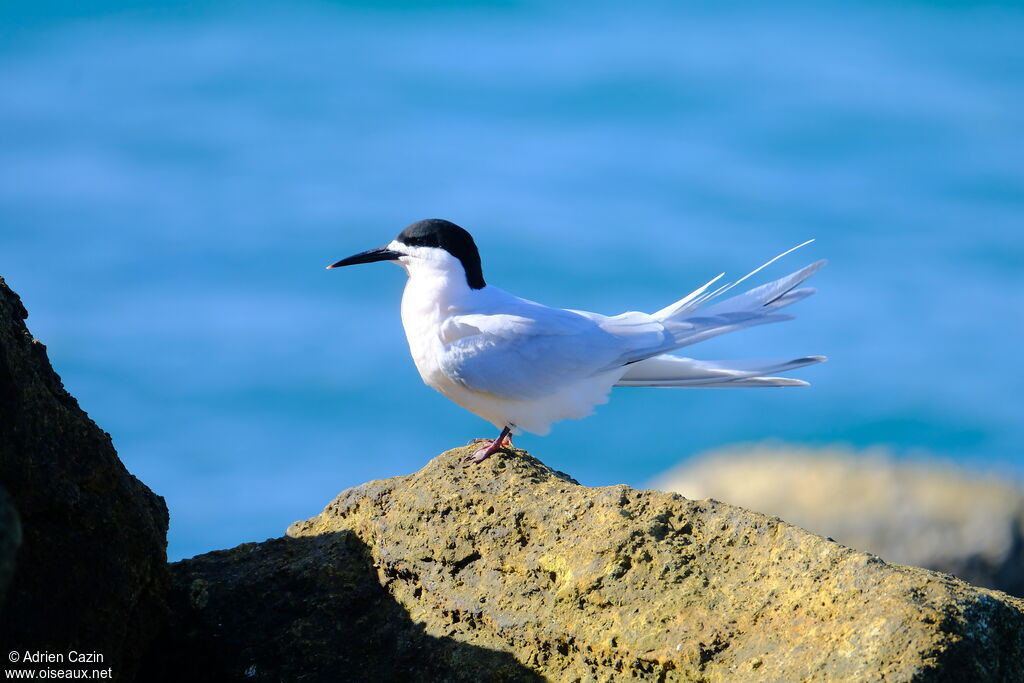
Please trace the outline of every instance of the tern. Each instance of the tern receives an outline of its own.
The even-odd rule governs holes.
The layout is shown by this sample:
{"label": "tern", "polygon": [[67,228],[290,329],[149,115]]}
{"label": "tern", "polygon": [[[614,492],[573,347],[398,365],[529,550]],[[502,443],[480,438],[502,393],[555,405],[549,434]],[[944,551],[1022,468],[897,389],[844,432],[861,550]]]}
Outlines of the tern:
{"label": "tern", "polygon": [[486,439],[469,459],[478,464],[511,442],[510,437],[523,431],[545,436],[555,421],[588,417],[596,406],[607,402],[612,387],[748,387],[807,386],[808,382],[769,375],[825,361],[823,355],[784,360],[700,361],[668,353],[730,331],[793,318],[779,310],[812,294],[815,289],[799,286],[827,262],[820,260],[786,276],[727,299],[710,303],[770,264],[811,241],[784,252],[737,281],[711,289],[723,274],[668,306],[651,314],[633,311],[611,316],[584,311],[552,308],[513,295],[485,282],[478,248],[468,231],[445,219],[426,219],[411,224],[386,246],[365,251],[333,263],[327,269],[390,260],[405,269],[408,277],[401,304],[401,317],[412,357],[424,383],[501,430],[497,439]]}

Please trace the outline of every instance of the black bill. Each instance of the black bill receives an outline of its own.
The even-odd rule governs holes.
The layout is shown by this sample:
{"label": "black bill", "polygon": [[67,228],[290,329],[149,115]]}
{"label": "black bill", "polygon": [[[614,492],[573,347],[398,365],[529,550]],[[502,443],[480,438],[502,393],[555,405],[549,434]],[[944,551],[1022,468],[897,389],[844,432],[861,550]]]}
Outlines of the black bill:
{"label": "black bill", "polygon": [[388,249],[385,247],[381,247],[356,254],[341,260],[327,267],[329,269],[353,265],[383,261],[397,260],[404,254]]}

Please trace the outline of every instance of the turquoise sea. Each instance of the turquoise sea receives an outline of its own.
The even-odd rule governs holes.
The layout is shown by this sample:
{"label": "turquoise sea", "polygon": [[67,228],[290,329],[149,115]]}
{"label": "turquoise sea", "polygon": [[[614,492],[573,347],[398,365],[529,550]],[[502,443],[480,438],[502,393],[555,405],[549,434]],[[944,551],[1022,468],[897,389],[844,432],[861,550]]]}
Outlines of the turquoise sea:
{"label": "turquoise sea", "polygon": [[769,439],[805,444],[888,445],[900,454],[925,453],[1024,475],[1024,4],[957,2],[680,3],[406,2],[6,2],[0,5],[0,272],[26,302],[32,332],[47,344],[52,362],[84,409],[111,434],[127,467],[169,502],[171,558],[280,535],[291,521],[315,514],[340,490],[367,480],[411,472],[443,450],[494,430],[421,384],[409,357],[398,316],[403,274],[387,264],[325,272],[334,260],[387,242],[414,219],[443,216],[471,230],[481,248],[488,282],[546,304],[611,313],[662,308],[723,270],[736,277],[811,236],[818,241],[768,269],[770,278],[822,257],[831,264],[813,280],[820,292],[795,308],[798,320],[723,337],[687,350],[700,359],[828,354],[829,363],[799,372],[813,387],[781,390],[620,390],[590,420],[558,424],[550,437],[522,436],[516,443],[587,484],[642,484],[683,459],[718,445]]}

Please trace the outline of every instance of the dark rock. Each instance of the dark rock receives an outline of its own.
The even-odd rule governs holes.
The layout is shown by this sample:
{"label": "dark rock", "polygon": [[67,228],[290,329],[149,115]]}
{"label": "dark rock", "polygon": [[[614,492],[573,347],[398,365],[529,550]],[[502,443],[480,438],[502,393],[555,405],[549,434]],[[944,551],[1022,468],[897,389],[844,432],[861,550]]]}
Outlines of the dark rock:
{"label": "dark rock", "polygon": [[23,321],[28,315],[17,296],[0,277],[0,483],[8,490],[20,515],[23,539],[0,620],[0,640],[6,649],[65,653],[72,649],[103,654],[105,663],[119,679],[131,680],[144,650],[157,632],[167,612],[164,597],[167,589],[166,550],[167,511],[164,501],[124,469],[108,436],[83,412],[51,367],[43,344],[33,339]]}
{"label": "dark rock", "polygon": [[0,487],[0,611],[3,607],[7,589],[14,572],[17,550],[21,543],[22,535],[20,520],[12,501],[4,489]]}
{"label": "dark rock", "polygon": [[584,487],[521,451],[502,454],[478,466],[465,466],[466,448],[444,453],[415,474],[366,484],[343,493],[317,517],[293,524],[285,538],[210,554],[172,565],[175,641],[153,665],[169,680],[441,681],[529,680],[539,674],[550,680],[851,680],[998,681],[1024,680],[1024,601],[925,570],[889,564],[773,518],[715,501],[692,501],[660,491]]}
{"label": "dark rock", "polygon": [[368,547],[350,530],[305,538],[284,538],[241,545],[234,549],[214,552],[173,565],[172,608],[174,615],[167,634],[141,678],[152,681],[333,681],[543,681],[542,677],[522,665],[510,653],[467,644],[449,636],[429,634],[423,624],[415,622],[379,582]]}

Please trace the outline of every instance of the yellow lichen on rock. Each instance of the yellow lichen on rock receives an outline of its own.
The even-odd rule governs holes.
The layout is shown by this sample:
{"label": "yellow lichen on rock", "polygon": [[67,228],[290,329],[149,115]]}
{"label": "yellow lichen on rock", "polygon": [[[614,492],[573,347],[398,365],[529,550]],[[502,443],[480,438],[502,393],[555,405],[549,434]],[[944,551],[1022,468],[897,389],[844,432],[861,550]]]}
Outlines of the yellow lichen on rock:
{"label": "yellow lichen on rock", "polygon": [[426,622],[426,628],[473,645],[503,651],[553,680],[600,679],[617,674],[646,678],[721,680],[864,680],[881,676],[900,681],[955,665],[976,676],[1012,672],[1010,654],[969,627],[983,613],[1011,651],[1024,654],[1021,601],[924,570],[892,565],[762,514],[710,500],[695,501],[660,491],[637,491],[624,486],[585,488],[520,450],[468,468],[464,465],[465,448],[442,454],[417,473],[345,491],[318,516],[291,526],[288,534],[295,538],[351,530],[370,548],[381,582],[401,606]]}

